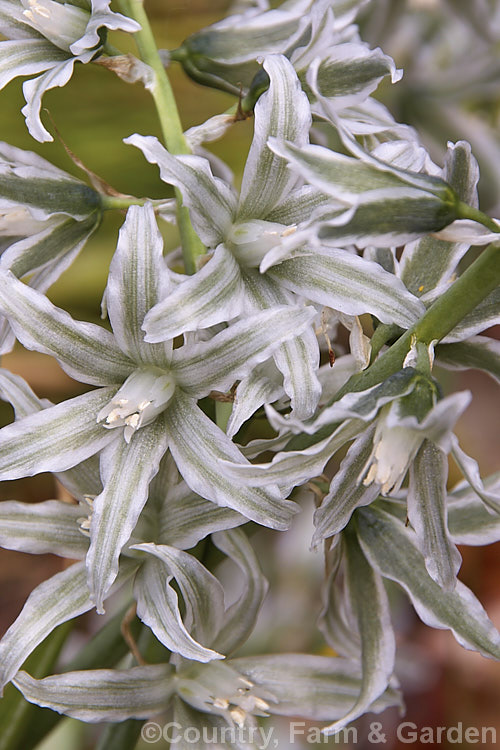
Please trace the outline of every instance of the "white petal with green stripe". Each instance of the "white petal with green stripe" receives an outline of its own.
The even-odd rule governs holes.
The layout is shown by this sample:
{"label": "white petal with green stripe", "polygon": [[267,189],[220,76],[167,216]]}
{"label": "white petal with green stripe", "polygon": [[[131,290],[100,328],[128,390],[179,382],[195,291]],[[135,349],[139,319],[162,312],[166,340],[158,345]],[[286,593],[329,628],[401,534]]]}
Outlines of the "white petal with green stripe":
{"label": "white petal with green stripe", "polygon": [[226,470],[226,462],[233,464],[244,463],[244,458],[234,443],[198,408],[193,400],[186,396],[179,394],[167,408],[165,413],[169,438],[169,447],[180,472],[193,491],[205,498],[221,506],[232,508],[251,520],[271,528],[284,529],[288,527],[298,508],[294,503],[281,499],[281,494],[275,486],[268,490],[262,489],[255,482],[251,488],[235,483],[234,479]]}
{"label": "white petal with green stripe", "polygon": [[155,137],[134,134],[123,141],[128,144],[133,145],[142,150],[145,157],[149,162],[159,166],[161,179],[181,190],[184,203],[189,209],[194,228],[204,243],[211,248],[215,248],[225,237],[232,223],[236,208],[236,197],[231,187],[212,174],[208,161],[200,156],[174,156],[168,153]]}
{"label": "white petal with green stripe", "polygon": [[53,141],[53,137],[43,125],[40,118],[40,112],[42,104],[42,98],[46,91],[52,88],[66,86],[72,75],[75,62],[75,58],[71,58],[58,63],[45,73],[34,79],[30,79],[23,84],[23,92],[27,103],[21,110],[26,119],[26,124],[32,137],[41,142]]}
{"label": "white petal with green stripe", "polygon": [[456,577],[461,564],[461,556],[448,535],[446,513],[446,485],[448,470],[446,455],[430,441],[425,439],[410,468],[410,480],[408,494],[408,517],[416,533],[420,549],[424,555],[426,567],[429,574],[436,582],[446,590],[452,590],[456,584]]}
{"label": "white petal with green stripe", "polygon": [[469,589],[459,581],[453,591],[446,591],[432,579],[427,571],[424,558],[418,546],[416,535],[402,523],[384,511],[371,508],[357,511],[357,523],[360,543],[365,554],[371,564],[384,576],[400,584],[408,594],[420,618],[427,624],[434,628],[450,629],[457,640],[464,648],[479,651],[483,656],[500,659],[500,635],[488,617],[480,603]]}
{"label": "white petal with green stripe", "polygon": [[255,107],[254,136],[246,164],[242,182],[238,211],[238,219],[264,218],[284,196],[288,194],[297,182],[297,177],[290,172],[285,161],[270,150],[267,145],[268,139],[272,136],[293,142],[300,146],[307,143],[309,131],[312,121],[309,104],[291,63],[283,55],[272,55],[264,59],[264,68],[268,74],[270,82],[269,88],[259,99]]}
{"label": "white petal with green stripe", "polygon": [[13,479],[36,474],[44,471],[61,472],[74,466],[98,452],[114,439],[114,435],[97,423],[97,413],[113,397],[116,389],[111,387],[95,390],[25,417],[0,429],[0,479]]}
{"label": "white petal with green stripe", "polygon": [[242,312],[244,288],[239,267],[233,256],[225,246],[221,244],[216,249],[213,255],[200,269],[195,275],[184,278],[183,282],[157,303],[144,318],[145,341],[162,341],[173,338],[182,333],[208,327],[236,318]]}
{"label": "white petal with green stripe", "polygon": [[37,680],[25,672],[20,672],[15,681],[16,686],[29,701],[86,722],[119,722],[129,718],[146,719],[165,710],[174,691],[173,667],[166,664],[158,664],[122,670],[93,670],[73,672],[51,676]]}
{"label": "white petal with green stripe", "polygon": [[230,531],[220,531],[213,535],[212,539],[215,545],[235,563],[244,577],[241,593],[238,598],[225,612],[223,625],[217,635],[214,645],[227,656],[244,644],[253,630],[269,586],[261,570],[255,553],[243,530],[234,529]]}
{"label": "white petal with green stripe", "polygon": [[270,269],[269,273],[284,286],[310,300],[350,315],[358,315],[369,312],[385,323],[395,323],[403,327],[410,327],[425,311],[424,306],[414,295],[410,293],[399,279],[375,263],[343,250],[333,249],[305,257],[300,257],[286,260]]}
{"label": "white petal with green stripe", "polygon": [[168,364],[171,351],[171,343],[160,345],[145,344],[143,326],[145,315],[166,294],[168,287],[168,279],[163,258],[163,240],[157,226],[152,205],[148,203],[144,206],[131,206],[128,210],[125,222],[121,228],[116,251],[111,262],[105,294],[108,314],[118,346],[134,361],[160,366]]}
{"label": "white petal with green stripe", "polygon": [[119,558],[122,547],[129,539],[148,496],[149,483],[158,470],[159,463],[168,446],[163,419],[160,415],[154,422],[138,430],[132,437],[129,443],[125,442],[121,430],[109,432],[114,436],[113,442],[101,453],[101,475],[104,487],[103,492],[94,499],[90,528],[91,543],[87,557],[88,584],[98,612],[102,612],[104,599],[118,572]]}
{"label": "white petal with green stripe", "polygon": [[[202,662],[206,662],[216,659],[223,658],[221,654],[205,647],[194,638],[189,631],[191,623],[186,627],[180,612],[177,593],[170,584],[172,575],[168,567],[162,559],[161,550],[168,549],[163,546],[154,549],[156,545],[139,545],[134,549],[141,549],[145,552],[152,552],[160,559],[149,559],[145,561],[136,577],[134,588],[134,594],[137,601],[137,613],[140,619],[149,627],[164,646],[174,653],[178,653],[185,658]],[[183,553],[186,557],[190,557],[187,553]]]}
{"label": "white petal with green stripe", "polygon": [[90,323],[73,320],[68,313],[52,304],[44,295],[20,282],[10,272],[0,271],[0,309],[8,318],[19,340],[27,348],[54,356],[71,376],[94,385],[104,385],[123,382],[133,369],[135,365],[118,347],[113,336],[105,329]]}
{"label": "white petal with green stripe", "polygon": [[40,503],[25,503],[14,501],[5,501],[0,504],[0,546],[9,549],[36,554],[50,553],[73,559],[80,559],[86,556],[88,545],[88,541],[79,528],[78,520],[82,514],[81,508],[77,505],[54,500],[50,500]]}
{"label": "white petal with green stripe", "polygon": [[281,343],[301,333],[310,323],[315,314],[315,310],[309,307],[285,307],[281,306],[245,317],[219,333],[210,340],[174,350],[172,360],[171,370],[179,386],[187,393],[198,398],[208,394],[213,389],[224,391],[229,389],[235,381],[246,377],[255,365],[266,360]]}

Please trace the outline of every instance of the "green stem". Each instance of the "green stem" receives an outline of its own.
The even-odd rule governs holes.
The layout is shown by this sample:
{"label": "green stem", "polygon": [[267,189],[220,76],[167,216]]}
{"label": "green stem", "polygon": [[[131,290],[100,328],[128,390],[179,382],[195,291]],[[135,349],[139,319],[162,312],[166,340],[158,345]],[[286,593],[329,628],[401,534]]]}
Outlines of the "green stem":
{"label": "green stem", "polygon": [[428,345],[432,342],[440,341],[469,313],[500,284],[500,244],[491,244],[452,285],[446,292],[433,303],[420,320],[416,323],[386,352],[365,371],[352,377],[337,394],[335,401],[348,392],[363,390],[377,384],[400,369],[411,344],[411,340],[414,335],[417,341]]}
{"label": "green stem", "polygon": [[488,216],[478,209],[470,206],[460,201],[457,207],[457,218],[464,219],[471,219],[485,226],[493,232],[498,233],[500,232],[500,227]]}
{"label": "green stem", "polygon": [[[337,393],[330,403],[337,401],[348,393],[362,391],[376,385],[400,370],[413,340],[427,345],[441,340],[468,314],[500,284],[500,243],[490,245],[466,270],[452,285],[446,292],[433,303],[420,320],[409,329],[385,352],[371,365],[361,373],[353,375]],[[318,442],[333,432],[335,425],[326,425],[313,436],[301,435],[294,438],[287,444],[286,450],[299,450]]]}
{"label": "green stem", "polygon": [[[138,22],[142,29],[134,34],[141,59],[154,71],[154,83],[150,90],[155,103],[166,147],[172,154],[189,154],[190,150],[184,135],[174,95],[170,83],[159,55],[158,50],[142,0],[120,0],[121,9],[124,14]],[[188,209],[182,205],[182,198],[180,193],[176,188],[177,210],[177,218],[183,251],[184,261],[186,272],[192,274],[197,270],[197,259],[205,253],[205,248],[193,228],[190,219]]]}

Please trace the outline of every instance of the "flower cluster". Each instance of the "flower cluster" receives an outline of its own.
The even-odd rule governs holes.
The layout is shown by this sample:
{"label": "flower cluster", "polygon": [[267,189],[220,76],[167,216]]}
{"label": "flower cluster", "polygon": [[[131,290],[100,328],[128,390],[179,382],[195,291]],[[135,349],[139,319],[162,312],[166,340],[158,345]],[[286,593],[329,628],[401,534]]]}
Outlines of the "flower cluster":
{"label": "flower cluster", "polygon": [[[117,55],[106,39],[108,29],[136,33],[149,87],[164,120],[168,81],[159,60],[178,61],[196,81],[241,95],[234,110],[176,137],[182,148],[171,148],[172,130],[166,127],[165,146],[154,136],[134,134],[127,138],[175,191],[185,273],[179,270],[179,254],[166,255],[158,221],[166,217],[167,203],[124,196],[115,202],[37,156],[5,144],[0,147],[0,301],[2,353],[17,339],[25,348],[53,356],[71,377],[92,388],[56,405],[38,397],[22,378],[0,369],[0,396],[14,407],[16,420],[0,429],[0,480],[11,480],[51,471],[75,500],[31,504],[8,500],[0,505],[0,545],[35,554],[48,552],[77,561],[36,588],[0,643],[0,685],[12,681],[28,701],[88,722],[145,719],[170,710],[179,726],[255,726],[259,716],[298,715],[327,723],[324,732],[333,734],[366,712],[401,704],[395,664],[395,638],[384,579],[399,583],[425,624],[450,630],[462,646],[500,659],[500,637],[475,595],[456,578],[462,561],[456,544],[486,544],[500,539],[500,496],[497,477],[482,480],[476,462],[462,451],[452,429],[472,398],[466,391],[443,396],[434,366],[480,369],[499,379],[500,349],[483,331],[498,321],[497,223],[478,210],[478,168],[468,142],[450,143],[442,168],[433,162],[413,129],[401,124],[372,96],[384,76],[396,82],[401,75],[391,58],[362,41],[355,19],[364,0],[288,0],[272,11],[265,2],[251,3],[162,56],[153,48],[141,2],[123,1],[119,15],[103,0],[62,3],[51,0],[0,0],[0,67],[7,82],[16,75],[46,73],[24,84],[28,129],[38,141],[49,138],[38,117],[42,92],[67,81],[76,62],[88,63],[101,54]],[[319,629],[337,656],[274,654],[239,656],[237,652],[254,630],[268,587],[250,536],[259,525],[286,534],[311,491],[317,499],[312,547],[324,546],[327,564]],[[20,668],[28,656],[61,624],[104,605],[118,591],[143,624],[127,658],[74,661],[70,670],[38,679]],[[98,226],[103,210],[128,207],[110,266],[102,307],[110,326],[76,320],[44,296],[49,286],[66,269]],[[200,148],[253,110],[253,136],[239,191],[232,184],[230,169]],[[447,489],[448,453],[462,471],[464,483]],[[465,272],[461,262],[471,246],[493,242]],[[240,582],[236,598],[227,581],[236,574]],[[347,448],[335,473],[329,462]],[[145,655],[148,636],[155,658]]]}

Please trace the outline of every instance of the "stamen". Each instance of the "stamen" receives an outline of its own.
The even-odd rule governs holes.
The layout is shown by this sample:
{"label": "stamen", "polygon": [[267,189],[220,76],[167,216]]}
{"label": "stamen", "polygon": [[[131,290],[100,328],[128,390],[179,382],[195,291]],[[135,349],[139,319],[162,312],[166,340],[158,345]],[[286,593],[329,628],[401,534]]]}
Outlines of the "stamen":
{"label": "stamen", "polygon": [[236,707],[229,712],[231,717],[240,729],[244,726],[247,714],[242,708]]}

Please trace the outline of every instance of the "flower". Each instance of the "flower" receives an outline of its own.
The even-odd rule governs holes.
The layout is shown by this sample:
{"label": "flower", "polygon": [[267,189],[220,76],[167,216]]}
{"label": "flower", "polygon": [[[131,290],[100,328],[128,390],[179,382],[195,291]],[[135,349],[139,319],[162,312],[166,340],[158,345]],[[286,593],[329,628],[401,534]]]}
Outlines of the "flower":
{"label": "flower", "polygon": [[138,23],[109,9],[110,0],[85,0],[81,2],[58,2],[54,0],[7,0],[0,10],[0,31],[8,40],[0,42],[0,53],[3,59],[3,74],[0,78],[0,89],[16,77],[43,73],[23,83],[23,91],[27,103],[23,110],[29,132],[38,141],[53,141],[52,137],[40,120],[41,99],[45,91],[56,86],[63,86],[70,80],[75,62],[88,63],[101,53],[107,29],[120,30],[133,33],[141,29]]}
{"label": "flower", "polygon": [[[337,213],[339,222],[346,221],[350,212],[340,203],[329,200],[321,190],[301,185],[301,177],[288,169],[285,161],[267,147],[271,137],[292,141],[305,149],[311,124],[310,107],[292,65],[284,56],[271,55],[263,62],[271,83],[256,105],[254,136],[246,164],[239,198],[230,185],[213,175],[206,160],[198,156],[172,156],[154,138],[134,135],[125,141],[139,147],[150,162],[158,164],[162,178],[180,190],[196,230],[212,255],[194,276],[184,278],[178,288],[150,311],[145,319],[146,341],[158,342],[182,333],[208,327],[259,310],[271,310],[277,305],[294,305],[298,299],[307,299],[320,308],[325,305],[353,316],[370,312],[383,321],[409,327],[420,315],[424,308],[399,280],[378,265],[342,249],[327,249],[311,244],[318,213]],[[313,329],[309,329],[280,346],[274,355],[275,364],[283,376],[283,384],[295,414],[302,418],[310,418],[316,409],[321,389],[316,374],[319,363],[319,348]],[[254,389],[253,411],[263,404],[263,392]],[[238,429],[238,422],[230,425],[232,434]]]}
{"label": "flower", "polygon": [[238,449],[195,403],[214,389],[227,390],[235,380],[246,376],[256,364],[267,359],[276,347],[308,325],[314,312],[307,308],[280,307],[242,320],[207,341],[173,350],[173,341],[154,345],[144,342],[141,327],[147,311],[167,293],[161,238],[151,205],[130,207],[112,262],[105,297],[113,334],[98,326],[75,321],[42,295],[18,281],[10,272],[0,273],[0,307],[24,346],[54,355],[70,375],[99,388],[24,418],[0,430],[0,445],[9,445],[0,464],[0,476],[4,479],[32,475],[42,471],[61,472],[100,452],[103,490],[94,500],[90,532],[91,542],[87,558],[89,587],[99,612],[104,598],[117,575],[119,553],[131,534],[147,498],[149,483],[156,473],[161,459],[168,447],[183,477],[194,492],[220,505],[234,508],[258,523],[281,529],[286,528],[297,508],[292,502],[284,500],[278,487],[267,490],[239,488],[220,471],[220,460],[245,461]]}

